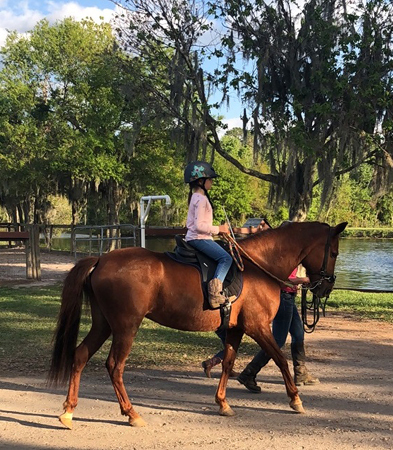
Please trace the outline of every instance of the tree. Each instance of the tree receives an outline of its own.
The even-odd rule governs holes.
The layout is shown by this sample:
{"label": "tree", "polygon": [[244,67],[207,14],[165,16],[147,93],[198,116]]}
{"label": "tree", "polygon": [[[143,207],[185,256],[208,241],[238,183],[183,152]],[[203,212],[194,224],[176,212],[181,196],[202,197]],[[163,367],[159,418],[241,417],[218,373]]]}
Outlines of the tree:
{"label": "tree", "polygon": [[[163,62],[164,48],[172,50],[165,55],[168,66],[177,78],[172,80],[167,95],[162,101],[173,116],[195,132],[202,129],[211,148],[246,173],[271,183],[270,199],[278,204],[288,202],[290,218],[300,220],[305,218],[311,205],[314,186],[322,185],[322,207],[332,196],[333,180],[363,164],[371,164],[383,171],[383,186],[375,186],[374,192],[388,190],[391,170],[392,151],[390,141],[392,99],[391,94],[391,48],[392,24],[390,19],[391,5],[381,0],[370,0],[349,14],[345,5],[337,9],[335,0],[309,0],[296,18],[292,13],[296,6],[294,2],[234,1],[199,3],[178,0],[170,1],[131,0],[124,3],[130,8],[130,33],[121,35],[123,41],[149,63],[159,48],[159,60]],[[216,88],[222,90],[224,102],[232,90],[237,90],[246,108],[243,118],[247,123],[247,110],[251,110],[254,139],[255,160],[260,157],[269,163],[269,172],[262,172],[251,166],[246,166],[225,151],[217,133],[219,122],[213,117],[207,95],[208,87],[207,81],[215,83]],[[202,33],[213,29],[213,18],[224,28],[218,46],[201,46]],[[205,75],[201,67],[209,50],[224,63],[212,73]],[[199,146],[197,155],[206,156],[206,147]],[[193,101],[192,115],[184,106]],[[189,150],[189,158],[196,155]]]}
{"label": "tree", "polygon": [[[250,177],[244,174],[230,163],[220,156],[216,156],[214,166],[220,177],[214,183],[211,193],[211,197],[215,206],[214,216],[218,223],[225,222],[226,218],[222,206],[224,206],[227,214],[233,222],[233,226],[240,226],[245,222],[246,218],[251,216],[262,217],[268,215],[268,184],[257,179],[250,179]],[[242,130],[237,128],[229,131],[222,139],[222,146],[225,152],[229,154],[246,165],[251,165],[253,157],[252,148],[249,144],[243,145],[243,139]],[[262,164],[258,165],[261,169]]]}
{"label": "tree", "polygon": [[[72,204],[74,224],[81,221],[91,183],[108,183],[107,198],[109,223],[118,223],[118,212],[122,199],[120,186],[127,169],[127,150],[124,146],[123,131],[124,125],[132,122],[141,102],[130,102],[124,91],[131,78],[127,73],[119,69],[123,60],[108,24],[97,25],[90,20],[79,22],[69,19],[51,25],[45,20],[39,22],[26,38],[11,32],[2,51],[4,67],[1,73],[1,94],[4,99],[3,103],[2,116],[6,124],[3,135],[2,155],[7,162],[7,167],[2,167],[3,197],[8,193],[8,202],[18,206],[22,200],[16,194],[22,192],[34,206],[27,205],[21,221],[40,220],[29,215],[28,210],[34,210],[37,217],[37,204],[43,204],[50,193],[66,193]],[[15,185],[14,192],[9,189]]]}

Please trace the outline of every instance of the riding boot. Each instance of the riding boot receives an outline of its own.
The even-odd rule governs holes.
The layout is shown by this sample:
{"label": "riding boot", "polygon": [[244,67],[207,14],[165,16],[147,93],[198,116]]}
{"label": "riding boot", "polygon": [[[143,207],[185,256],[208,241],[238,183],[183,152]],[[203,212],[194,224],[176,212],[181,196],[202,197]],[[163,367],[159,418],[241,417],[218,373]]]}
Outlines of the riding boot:
{"label": "riding boot", "polygon": [[202,366],[204,370],[204,372],[207,378],[211,378],[211,371],[213,367],[221,363],[222,361],[223,360],[219,357],[215,356],[211,358],[202,362]]}
{"label": "riding boot", "polygon": [[320,383],[319,379],[311,375],[308,371],[305,364],[306,357],[305,355],[304,342],[291,343],[291,352],[293,361],[294,373],[294,379],[296,386],[309,385],[319,384]]}
{"label": "riding boot", "polygon": [[[211,358],[202,362],[202,366],[204,370],[206,377],[211,378],[211,372],[212,368],[220,363],[222,363],[222,359],[219,356],[215,356]],[[239,375],[239,373],[232,369],[229,374],[229,378],[237,378]]]}
{"label": "riding boot", "polygon": [[222,292],[223,288],[223,286],[222,281],[217,278],[213,278],[209,283],[208,287],[209,301],[211,307],[213,308],[217,308],[222,304],[224,304],[226,299]]}
{"label": "riding boot", "polygon": [[255,393],[260,393],[261,389],[256,382],[256,377],[258,373],[268,362],[271,358],[262,350],[257,353],[253,359],[240,374],[237,378],[238,382],[244,385],[250,392]]}

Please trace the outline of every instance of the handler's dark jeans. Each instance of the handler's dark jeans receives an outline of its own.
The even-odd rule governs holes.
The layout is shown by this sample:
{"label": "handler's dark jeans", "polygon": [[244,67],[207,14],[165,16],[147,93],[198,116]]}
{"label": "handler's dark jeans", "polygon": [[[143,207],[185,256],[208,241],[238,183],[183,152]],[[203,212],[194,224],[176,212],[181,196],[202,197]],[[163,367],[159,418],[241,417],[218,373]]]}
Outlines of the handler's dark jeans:
{"label": "handler's dark jeans", "polygon": [[[225,329],[223,330],[216,331],[216,334],[220,339],[222,343],[224,348],[225,348],[226,335],[226,331]],[[221,350],[213,356],[219,358],[222,360],[224,356],[224,350],[225,349]]]}
{"label": "handler's dark jeans", "polygon": [[[302,321],[299,315],[295,302],[296,294],[281,292],[280,299],[280,305],[277,313],[273,321],[272,331],[275,339],[279,347],[282,348],[285,343],[289,331],[291,339],[292,344],[298,343],[304,341],[304,331]],[[257,373],[268,363],[271,358],[266,354],[264,350],[257,353],[251,362],[247,366]]]}

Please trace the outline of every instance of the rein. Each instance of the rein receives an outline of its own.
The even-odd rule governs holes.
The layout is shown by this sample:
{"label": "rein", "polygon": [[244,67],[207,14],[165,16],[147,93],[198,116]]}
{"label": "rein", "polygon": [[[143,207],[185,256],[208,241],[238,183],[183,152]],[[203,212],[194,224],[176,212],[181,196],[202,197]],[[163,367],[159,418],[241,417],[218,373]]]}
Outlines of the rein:
{"label": "rein", "polygon": [[293,287],[294,284],[280,279],[263,267],[250,256],[236,241],[233,237],[227,234],[223,234],[222,236],[228,243],[231,255],[233,258],[240,271],[244,271],[244,264],[242,260],[241,255],[242,254],[255,265],[264,272],[271,277],[277,281],[281,284],[288,287]]}
{"label": "rein", "polygon": [[[327,298],[326,296],[324,301],[312,292],[325,281],[334,284],[336,278],[335,275],[328,275],[326,270],[331,240],[331,229],[329,226],[329,231],[325,247],[324,257],[321,269],[318,274],[321,278],[307,287],[302,287],[301,304],[301,315],[303,324],[303,328],[306,333],[312,333],[315,329],[320,317],[320,308],[322,311],[324,317]],[[280,279],[263,267],[248,254],[236,241],[233,237],[227,234],[223,234],[222,236],[229,246],[230,253],[234,260],[240,271],[244,271],[244,264],[241,257],[241,253],[250,261],[269,276],[277,281],[282,285],[290,287],[295,286],[291,283]],[[312,301],[307,301],[307,293],[308,289],[312,294]],[[312,313],[312,321],[309,321],[308,317],[309,313]]]}

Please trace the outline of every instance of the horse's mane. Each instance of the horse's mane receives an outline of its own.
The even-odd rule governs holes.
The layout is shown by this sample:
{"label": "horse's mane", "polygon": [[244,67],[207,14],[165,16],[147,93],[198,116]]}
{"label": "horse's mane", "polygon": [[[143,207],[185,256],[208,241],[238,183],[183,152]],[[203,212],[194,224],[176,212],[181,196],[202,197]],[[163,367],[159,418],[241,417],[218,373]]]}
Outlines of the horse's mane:
{"label": "horse's mane", "polygon": [[253,246],[258,247],[260,251],[263,249],[269,250],[278,245],[282,244],[289,239],[291,240],[296,239],[297,236],[310,236],[322,228],[329,228],[330,226],[326,223],[316,221],[304,222],[297,222],[285,221],[278,226],[279,227],[268,229],[262,232],[262,230],[238,240],[238,243],[241,247],[243,243],[250,250]]}
{"label": "horse's mane", "polygon": [[314,227],[315,226],[324,226],[328,227],[330,226],[326,223],[316,221],[300,222],[295,222],[286,220],[282,222],[279,226],[262,231],[262,230],[258,231],[255,233],[242,238],[239,242],[246,241],[251,242],[254,240],[259,240],[261,236],[270,236],[276,233],[281,230],[294,227],[295,228],[299,227],[304,228],[305,226],[309,227],[310,226]]}

